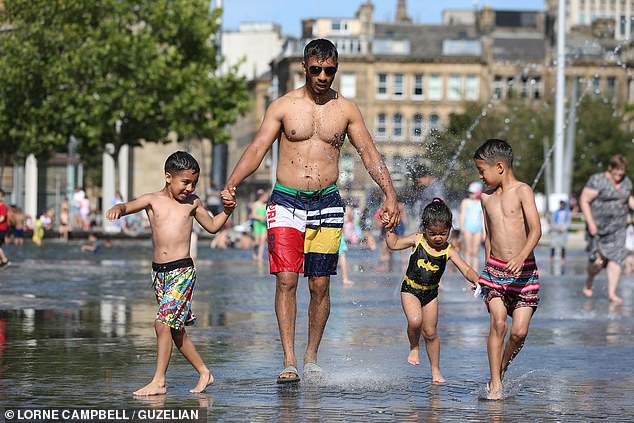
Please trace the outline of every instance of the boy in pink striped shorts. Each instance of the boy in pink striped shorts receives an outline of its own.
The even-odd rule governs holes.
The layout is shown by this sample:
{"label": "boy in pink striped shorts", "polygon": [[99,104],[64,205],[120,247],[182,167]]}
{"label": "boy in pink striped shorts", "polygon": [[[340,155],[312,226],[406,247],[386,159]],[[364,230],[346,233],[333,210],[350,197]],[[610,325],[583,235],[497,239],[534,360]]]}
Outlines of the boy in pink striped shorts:
{"label": "boy in pink striped shorts", "polygon": [[[526,337],[531,319],[539,301],[539,288],[538,273],[533,252],[541,236],[540,221],[531,187],[515,178],[512,167],[513,155],[511,147],[505,140],[489,139],[476,150],[473,157],[480,176],[487,188],[481,197],[486,233],[485,244],[486,264],[479,279],[482,297],[490,314],[490,330],[487,346],[490,370],[490,381],[487,387],[487,399],[502,399],[502,379],[508,366],[521,349]],[[511,316],[512,322],[509,339],[504,343],[508,329],[507,316]]]}

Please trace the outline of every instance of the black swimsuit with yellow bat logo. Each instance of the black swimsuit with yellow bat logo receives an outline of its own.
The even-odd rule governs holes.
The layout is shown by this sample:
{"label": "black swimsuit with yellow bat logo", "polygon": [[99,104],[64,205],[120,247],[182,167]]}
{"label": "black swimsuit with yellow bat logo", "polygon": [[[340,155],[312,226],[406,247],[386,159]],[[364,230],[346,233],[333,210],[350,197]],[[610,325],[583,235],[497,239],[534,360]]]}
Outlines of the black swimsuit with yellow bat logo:
{"label": "black swimsuit with yellow bat logo", "polygon": [[410,255],[408,267],[401,288],[401,292],[407,292],[416,296],[420,301],[422,307],[438,296],[438,289],[441,277],[444,272],[448,258],[449,246],[444,250],[437,254],[433,254],[425,247],[422,234]]}

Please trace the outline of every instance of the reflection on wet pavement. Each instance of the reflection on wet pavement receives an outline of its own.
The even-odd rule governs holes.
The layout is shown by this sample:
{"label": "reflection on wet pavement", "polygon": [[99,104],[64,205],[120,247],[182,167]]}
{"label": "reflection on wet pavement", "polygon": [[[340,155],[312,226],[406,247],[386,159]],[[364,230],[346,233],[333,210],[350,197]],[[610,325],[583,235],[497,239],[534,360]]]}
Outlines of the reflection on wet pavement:
{"label": "reflection on wet pavement", "polygon": [[[155,337],[151,326],[156,310],[150,283],[150,244],[127,240],[86,259],[75,245],[46,244],[41,250],[27,247],[10,251],[15,264],[0,275],[0,407],[34,406],[153,407],[206,406],[210,419],[232,421],[360,420],[383,421],[564,421],[621,420],[634,414],[631,398],[634,393],[633,277],[625,276],[619,288],[626,305],[612,307],[605,296],[605,274],[598,278],[594,299],[582,296],[585,260],[581,251],[573,251],[562,269],[551,268],[546,250],[538,250],[543,299],[532,322],[526,345],[507,373],[504,401],[480,401],[488,375],[486,344],[489,322],[483,303],[475,299],[457,273],[446,272],[440,295],[441,368],[448,383],[432,385],[426,358],[417,368],[406,363],[408,347],[399,295],[400,272],[378,273],[370,270],[377,260],[373,253],[352,249],[348,253],[355,285],[343,288],[339,277],[333,277],[331,314],[318,357],[326,373],[322,379],[279,387],[274,380],[281,367],[282,357],[273,306],[274,278],[250,263],[250,251],[213,251],[201,247],[198,262],[198,279],[193,308],[199,319],[197,326],[187,330],[217,381],[201,395],[188,393],[198,379],[192,368],[175,350],[168,373],[168,394],[155,397],[134,399],[130,393],[150,381],[155,365]],[[308,291],[303,279],[298,290],[297,355],[301,357],[306,344]]]}

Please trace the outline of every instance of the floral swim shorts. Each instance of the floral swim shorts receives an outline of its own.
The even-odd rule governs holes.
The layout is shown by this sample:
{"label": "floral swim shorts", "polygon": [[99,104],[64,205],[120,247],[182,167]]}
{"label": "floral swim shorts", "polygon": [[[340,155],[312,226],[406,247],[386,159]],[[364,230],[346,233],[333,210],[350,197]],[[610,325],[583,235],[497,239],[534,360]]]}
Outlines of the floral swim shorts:
{"label": "floral swim shorts", "polygon": [[185,326],[192,325],[196,318],[191,310],[191,301],[196,278],[196,272],[192,258],[187,258],[166,263],[152,263],[152,281],[153,287],[159,307],[155,320],[160,322],[176,330],[182,330]]}

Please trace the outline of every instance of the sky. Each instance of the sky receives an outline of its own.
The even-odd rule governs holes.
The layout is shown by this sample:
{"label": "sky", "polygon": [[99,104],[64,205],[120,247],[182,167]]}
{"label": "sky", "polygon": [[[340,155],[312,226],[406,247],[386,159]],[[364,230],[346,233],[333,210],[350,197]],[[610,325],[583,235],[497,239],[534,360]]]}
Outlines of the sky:
{"label": "sky", "polygon": [[[221,0],[224,11],[223,20],[223,27],[225,31],[238,29],[240,22],[263,21],[271,21],[281,25],[283,35],[300,37],[301,19],[322,17],[335,18],[353,18],[359,7],[365,0]],[[446,9],[472,9],[475,5],[480,8],[487,4],[495,9],[516,10],[543,10],[545,0],[408,0],[407,5],[408,15],[417,23],[440,23],[442,16],[442,11]],[[374,21],[393,21],[395,15],[397,0],[374,0]],[[214,5],[219,0],[210,0]]]}

